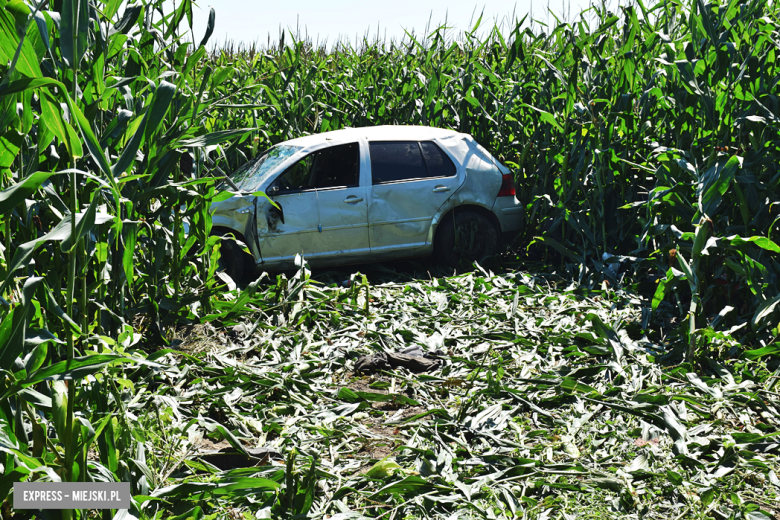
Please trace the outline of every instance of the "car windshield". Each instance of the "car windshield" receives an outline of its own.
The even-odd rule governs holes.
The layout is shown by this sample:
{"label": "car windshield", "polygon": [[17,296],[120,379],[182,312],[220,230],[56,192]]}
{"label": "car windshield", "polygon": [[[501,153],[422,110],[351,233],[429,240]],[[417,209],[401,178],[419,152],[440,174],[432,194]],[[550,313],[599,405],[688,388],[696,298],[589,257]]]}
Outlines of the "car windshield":
{"label": "car windshield", "polygon": [[263,179],[275,169],[279,165],[302,148],[298,146],[284,145],[279,145],[272,148],[258,158],[247,162],[232,175],[231,179],[239,189],[246,191],[255,191],[259,186]]}

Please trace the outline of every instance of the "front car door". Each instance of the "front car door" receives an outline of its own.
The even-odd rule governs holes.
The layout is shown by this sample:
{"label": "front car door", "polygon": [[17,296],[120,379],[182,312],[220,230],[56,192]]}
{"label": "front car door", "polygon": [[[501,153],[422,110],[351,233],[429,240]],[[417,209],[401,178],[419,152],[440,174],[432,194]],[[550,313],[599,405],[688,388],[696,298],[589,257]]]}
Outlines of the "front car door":
{"label": "front car door", "polygon": [[456,166],[447,154],[433,141],[371,141],[369,145],[372,184],[368,212],[371,253],[379,253],[404,249],[414,249],[426,246],[429,229],[433,218],[439,209],[456,190],[459,183]]}
{"label": "front car door", "polygon": [[360,145],[356,142],[323,148],[307,155],[278,175],[267,190],[279,209],[265,203],[257,216],[263,262],[269,264],[290,264],[297,253],[314,263],[324,260],[362,254],[369,252],[366,186],[360,186]]}

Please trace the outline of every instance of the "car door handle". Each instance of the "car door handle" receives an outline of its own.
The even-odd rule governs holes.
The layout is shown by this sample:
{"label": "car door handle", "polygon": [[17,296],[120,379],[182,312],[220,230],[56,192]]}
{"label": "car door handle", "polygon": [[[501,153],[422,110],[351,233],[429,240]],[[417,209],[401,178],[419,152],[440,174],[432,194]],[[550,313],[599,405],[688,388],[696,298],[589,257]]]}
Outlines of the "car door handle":
{"label": "car door handle", "polygon": [[434,188],[433,188],[432,192],[437,193],[441,193],[450,191],[450,188],[442,185],[439,185]]}
{"label": "car door handle", "polygon": [[344,203],[356,203],[361,202],[365,199],[352,195],[354,196],[350,196],[345,199],[344,198]]}

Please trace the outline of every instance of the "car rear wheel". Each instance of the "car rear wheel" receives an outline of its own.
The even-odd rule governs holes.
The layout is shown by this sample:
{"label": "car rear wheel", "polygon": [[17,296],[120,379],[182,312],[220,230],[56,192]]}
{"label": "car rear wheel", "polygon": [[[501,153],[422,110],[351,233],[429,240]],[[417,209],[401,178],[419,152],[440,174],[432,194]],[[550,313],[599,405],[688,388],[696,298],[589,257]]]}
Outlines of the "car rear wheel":
{"label": "car rear wheel", "polygon": [[456,268],[468,266],[476,260],[481,263],[492,260],[499,248],[499,235],[495,226],[487,217],[473,210],[455,210],[440,225],[437,231],[434,244],[434,253],[437,260],[450,267]]}
{"label": "car rear wheel", "polygon": [[220,245],[220,251],[219,268],[225,271],[228,276],[238,283],[243,283],[247,281],[251,273],[252,265],[252,258],[243,251],[234,240],[227,236],[223,236]]}

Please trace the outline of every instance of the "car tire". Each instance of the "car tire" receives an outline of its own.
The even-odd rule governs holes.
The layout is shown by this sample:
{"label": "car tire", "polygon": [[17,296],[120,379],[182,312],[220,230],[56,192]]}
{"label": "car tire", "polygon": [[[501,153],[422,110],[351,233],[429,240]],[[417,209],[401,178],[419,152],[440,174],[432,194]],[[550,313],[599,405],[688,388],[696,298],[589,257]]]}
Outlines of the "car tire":
{"label": "car tire", "polygon": [[449,214],[439,226],[436,233],[434,244],[434,254],[438,262],[453,268],[469,267],[475,261],[482,263],[492,261],[499,249],[499,233],[495,226],[487,217],[473,210],[456,210]]}
{"label": "car tire", "polygon": [[220,251],[219,268],[225,271],[227,275],[237,283],[245,283],[251,274],[252,264],[252,259],[240,248],[236,242],[228,237],[222,237],[220,245]]}

